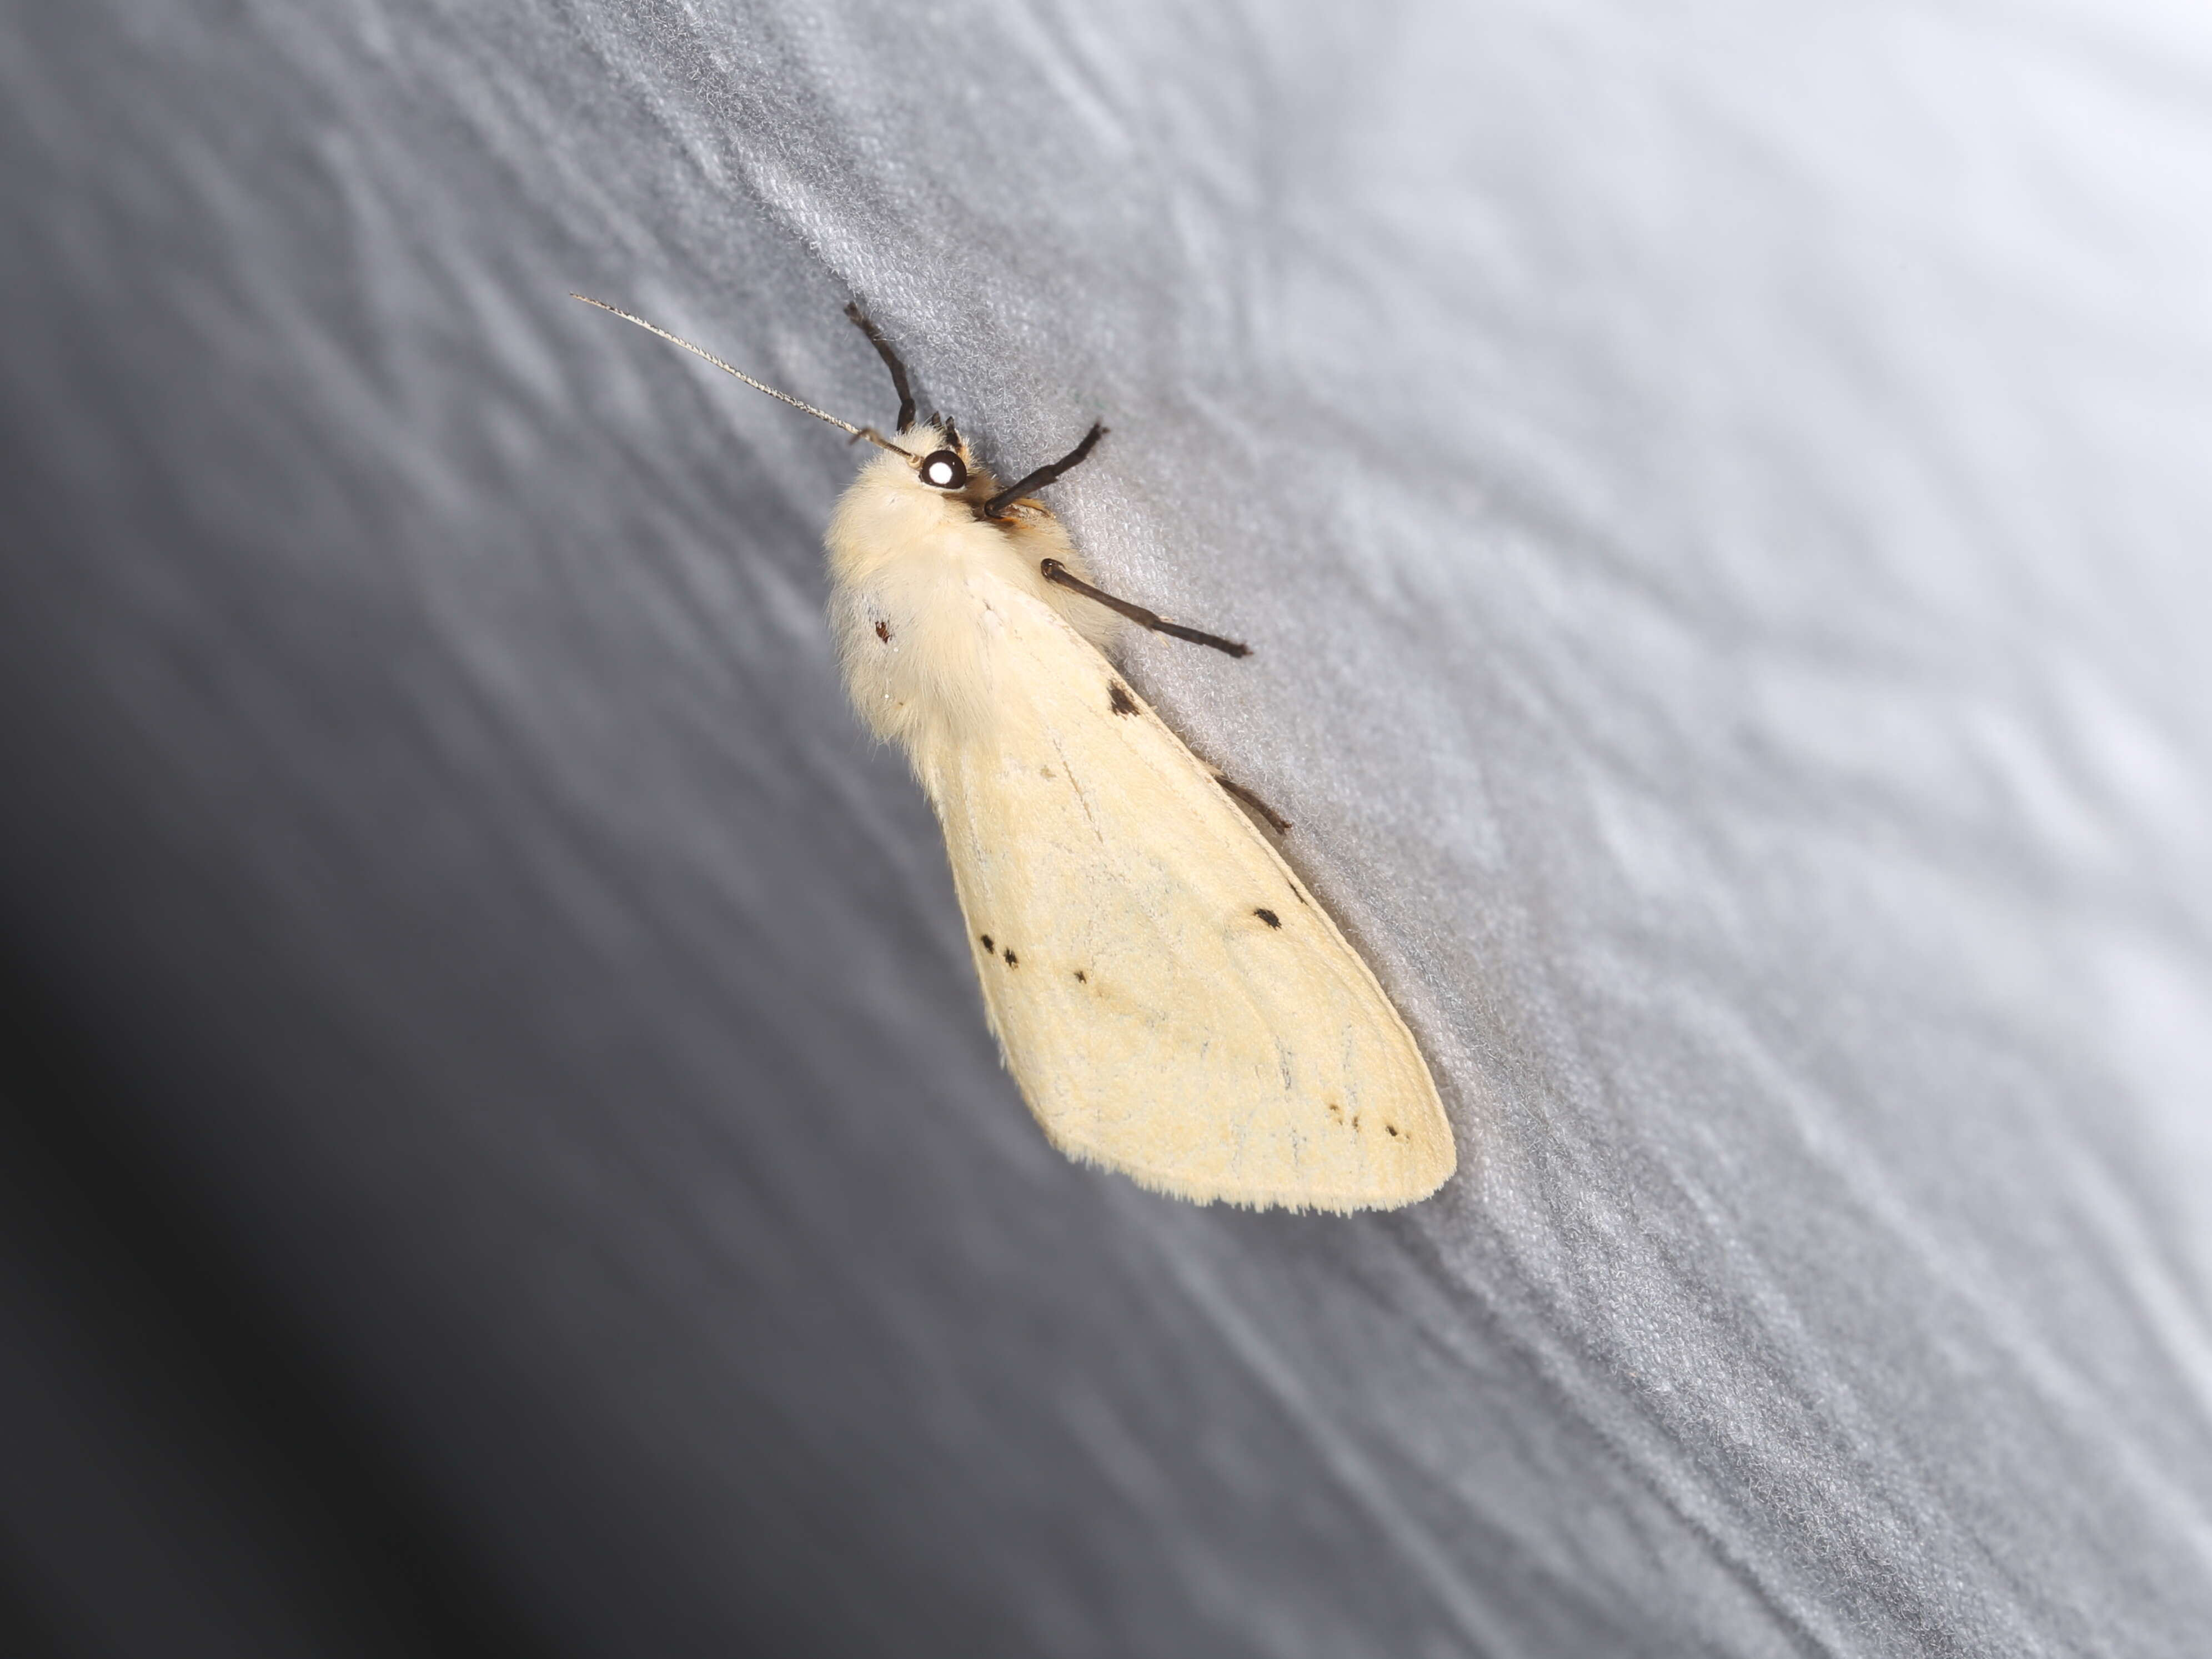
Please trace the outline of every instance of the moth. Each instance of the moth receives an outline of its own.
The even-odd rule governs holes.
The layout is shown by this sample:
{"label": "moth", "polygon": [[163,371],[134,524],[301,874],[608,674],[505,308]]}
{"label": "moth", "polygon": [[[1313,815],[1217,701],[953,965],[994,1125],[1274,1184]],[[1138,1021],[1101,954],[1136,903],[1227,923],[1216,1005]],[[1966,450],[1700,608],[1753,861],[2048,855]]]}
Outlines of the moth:
{"label": "moth", "polygon": [[1097,424],[1060,459],[1002,486],[947,416],[920,417],[902,359],[856,305],[847,309],[887,366],[899,406],[892,435],[848,422],[767,386],[641,318],[586,299],[875,448],[836,506],[827,532],[830,623],[846,687],[864,724],[903,750],[941,824],[988,1019],[1006,1066],[1050,1142],[1063,1152],[1187,1200],[1337,1212],[1401,1206],[1431,1194],[1455,1169],[1454,1134],[1420,1050],[1376,977],[1269,839],[1291,827],[1255,796],[1199,759],[1120,674],[1108,653],[1129,623],[1237,659],[1244,644],[1171,622],[1097,586],[1063,525],[1036,495],[1082,462],[1105,433]]}

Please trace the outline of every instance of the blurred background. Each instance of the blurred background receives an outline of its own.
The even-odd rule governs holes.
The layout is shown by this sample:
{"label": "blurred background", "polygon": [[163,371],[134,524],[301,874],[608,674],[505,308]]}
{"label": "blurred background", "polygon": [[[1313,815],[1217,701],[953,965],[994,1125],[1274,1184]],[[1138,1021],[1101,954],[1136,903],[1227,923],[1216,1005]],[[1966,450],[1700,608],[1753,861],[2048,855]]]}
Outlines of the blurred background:
{"label": "blurred background", "polygon": [[[1739,0],[1153,4],[364,0],[0,0],[0,1607],[21,1655],[1378,1655],[2192,1654],[2212,1626],[2212,654],[2204,648],[2212,453],[2212,20],[2150,0],[1771,8]],[[1349,1219],[1193,1209],[1051,1153],[996,1064],[931,814],[845,709],[824,640],[819,532],[855,460],[837,436],[566,295],[624,304],[848,419],[884,421],[890,392],[841,308],[860,298],[988,458],[1019,471],[1103,418],[1113,434],[1054,500],[1109,586],[1256,647],[1246,663],[1140,639],[1126,670],[1188,738],[1296,821],[1288,854],[1365,951],[1430,1053],[1460,1139],[1460,1176],[1413,1211]]]}

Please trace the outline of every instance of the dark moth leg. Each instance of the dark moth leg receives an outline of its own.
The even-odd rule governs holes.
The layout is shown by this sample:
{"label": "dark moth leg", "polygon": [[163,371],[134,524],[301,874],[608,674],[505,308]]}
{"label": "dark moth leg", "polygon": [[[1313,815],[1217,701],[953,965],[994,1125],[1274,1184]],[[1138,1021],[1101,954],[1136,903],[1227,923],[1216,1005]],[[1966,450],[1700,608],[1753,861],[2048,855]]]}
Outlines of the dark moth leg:
{"label": "dark moth leg", "polygon": [[906,368],[896,351],[872,321],[862,312],[857,302],[850,302],[846,308],[846,314],[864,333],[878,353],[889,370],[900,401],[896,429],[902,433],[913,427],[916,409]]}
{"label": "dark moth leg", "polygon": [[1217,773],[1214,779],[1228,793],[1265,821],[1279,835],[1285,834],[1292,826],[1291,823],[1255,794],[1223,775]]}
{"label": "dark moth leg", "polygon": [[1249,654],[1249,647],[1243,643],[1168,622],[1152,611],[1109,593],[1074,576],[1057,559],[1042,561],[1040,571],[1047,580],[1079,593],[1152,631],[1215,649],[1238,659]]}
{"label": "dark moth leg", "polygon": [[1055,481],[1084,460],[1108,428],[1096,422],[1070,453],[1040,468],[999,492],[978,508],[978,517],[994,520],[1003,516],[1006,508],[1020,498]]}

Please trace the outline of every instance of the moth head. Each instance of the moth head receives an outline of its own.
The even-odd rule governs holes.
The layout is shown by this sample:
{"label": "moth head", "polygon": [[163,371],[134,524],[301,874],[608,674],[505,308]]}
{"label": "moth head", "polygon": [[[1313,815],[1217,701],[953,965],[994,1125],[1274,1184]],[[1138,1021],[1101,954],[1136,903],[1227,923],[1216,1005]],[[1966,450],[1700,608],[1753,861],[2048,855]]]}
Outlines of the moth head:
{"label": "moth head", "polygon": [[899,434],[907,454],[903,464],[919,494],[958,517],[977,517],[981,505],[998,488],[992,471],[981,463],[950,420],[933,414]]}
{"label": "moth head", "polygon": [[957,447],[936,447],[922,456],[917,465],[917,475],[923,484],[934,490],[951,495],[963,491],[969,481],[969,471],[965,459]]}
{"label": "moth head", "polygon": [[847,313],[875,348],[889,372],[899,400],[896,430],[903,442],[892,442],[873,428],[849,422],[758,380],[690,342],[618,307],[579,294],[572,296],[632,323],[695,355],[764,393],[905,460],[921,486],[939,497],[963,501],[974,518],[1004,524],[1016,510],[1050,516],[1042,504],[1029,499],[1029,493],[1048,483],[1083,460],[1106,429],[1097,422],[1071,453],[1001,489],[989,471],[977,466],[951,420],[933,414],[918,422],[909,376],[897,352],[855,303],[848,305]]}

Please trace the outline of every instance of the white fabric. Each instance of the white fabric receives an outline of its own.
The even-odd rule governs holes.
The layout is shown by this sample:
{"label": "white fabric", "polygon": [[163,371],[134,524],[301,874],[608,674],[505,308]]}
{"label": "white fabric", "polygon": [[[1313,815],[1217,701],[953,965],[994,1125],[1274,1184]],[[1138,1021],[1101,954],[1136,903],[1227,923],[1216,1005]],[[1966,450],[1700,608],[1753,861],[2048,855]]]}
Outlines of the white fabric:
{"label": "white fabric", "polygon": [[[9,427],[46,526],[7,581],[10,755],[43,754],[51,782],[9,808],[15,927],[134,998],[118,1030],[213,1091],[165,1132],[506,1583],[580,1653],[725,1653],[773,1630],[792,1651],[1069,1654],[2192,1654],[2212,1627],[2212,737],[2205,559],[2212,500],[2212,25],[2179,5],[1462,4],[266,4],[222,11],[82,0],[7,18]],[[1247,662],[1148,639],[1127,672],[1193,744],[1295,820],[1287,854],[1361,945],[1427,1048],[1461,1137],[1461,1178],[1414,1212],[1352,1221],[1195,1210],[1061,1161],[1027,1118],[986,1036],[938,835],[917,790],[842,706],[823,630],[819,528],[856,459],[837,435],[565,295],[625,304],[844,419],[886,422],[890,387],[841,307],[857,295],[910,357],[923,392],[1011,474],[1113,428],[1053,496],[1107,586],[1256,647]]]}

